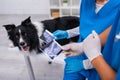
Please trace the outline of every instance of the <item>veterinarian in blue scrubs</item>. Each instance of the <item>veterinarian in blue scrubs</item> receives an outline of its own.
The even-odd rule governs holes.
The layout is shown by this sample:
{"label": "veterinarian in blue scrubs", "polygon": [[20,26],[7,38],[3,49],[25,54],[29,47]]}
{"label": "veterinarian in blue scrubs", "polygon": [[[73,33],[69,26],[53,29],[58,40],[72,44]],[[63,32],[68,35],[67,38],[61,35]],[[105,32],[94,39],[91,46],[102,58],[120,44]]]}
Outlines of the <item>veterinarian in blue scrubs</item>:
{"label": "veterinarian in blue scrubs", "polygon": [[[97,4],[97,0],[82,0],[81,4],[80,15],[80,35],[79,42],[82,42],[88,35],[89,34],[90,34],[92,30],[94,30],[99,34],[100,34],[104,31],[108,29],[109,29],[109,28],[113,23],[119,7],[120,3],[120,1],[116,0],[107,0],[103,2],[103,6],[99,7],[99,6],[101,6],[94,3],[96,2]],[[92,70],[84,70],[84,66],[83,63],[84,59],[88,59],[87,58],[83,53],[82,55],[78,56],[69,57],[65,59],[66,63],[65,68],[64,80],[84,80],[86,76],[88,78],[90,77],[88,73],[88,71],[94,71]],[[60,31],[60,30],[53,33],[57,38],[58,39],[63,39],[61,38],[59,38],[58,33],[62,34],[61,33]],[[64,35],[68,34],[64,38],[67,38],[69,34],[63,31],[66,34]],[[99,8],[95,11],[95,10],[98,6]],[[78,64],[79,63],[81,64]],[[76,68],[73,68],[74,67]]]}
{"label": "veterinarian in blue scrubs", "polygon": [[[93,70],[95,71],[89,71],[89,73],[90,77],[87,79],[92,80],[116,80],[114,79],[119,80],[120,78],[120,71],[119,73],[120,69],[120,63],[119,65],[120,57],[120,11],[118,11],[118,15],[117,13],[116,18],[109,35],[107,41],[105,45],[102,54],[101,51],[101,45],[99,36],[94,31],[92,34],[88,35],[88,36],[83,42],[83,50],[88,58],[94,66],[94,67],[96,70],[97,71]],[[71,51],[75,52],[79,52],[79,48],[76,49],[72,48],[71,47]],[[75,46],[81,45],[78,43],[74,43],[74,47]],[[69,44],[64,46],[63,45],[63,50],[64,50],[66,46],[71,45]],[[98,74],[99,72],[99,76]],[[116,76],[117,74],[117,78]]]}

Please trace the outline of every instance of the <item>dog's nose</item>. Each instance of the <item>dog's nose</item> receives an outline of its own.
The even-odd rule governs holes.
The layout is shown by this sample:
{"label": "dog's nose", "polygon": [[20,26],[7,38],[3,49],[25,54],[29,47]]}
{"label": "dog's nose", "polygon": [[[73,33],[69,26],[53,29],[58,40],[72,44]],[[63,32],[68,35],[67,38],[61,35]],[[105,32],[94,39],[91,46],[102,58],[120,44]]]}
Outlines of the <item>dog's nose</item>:
{"label": "dog's nose", "polygon": [[20,42],[20,46],[24,46],[25,44],[25,42]]}

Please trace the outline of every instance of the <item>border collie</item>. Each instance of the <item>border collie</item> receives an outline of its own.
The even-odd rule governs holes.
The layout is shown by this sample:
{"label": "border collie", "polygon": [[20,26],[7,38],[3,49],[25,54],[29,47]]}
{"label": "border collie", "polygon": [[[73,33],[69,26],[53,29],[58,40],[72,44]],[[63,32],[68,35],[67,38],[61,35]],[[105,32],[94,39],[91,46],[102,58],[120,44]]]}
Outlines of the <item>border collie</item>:
{"label": "border collie", "polygon": [[[53,32],[59,29],[62,30],[66,30],[74,28],[79,26],[79,17],[71,16],[64,16],[66,17],[61,17],[53,19],[46,20],[38,22],[32,22],[30,18],[31,17],[29,17],[23,21],[22,20],[21,24],[16,26],[17,25],[11,24],[3,25],[3,28],[4,26],[8,34],[9,39],[12,41],[13,45],[18,47],[20,50],[32,52],[30,51],[37,51],[35,52],[39,53],[41,52],[40,48],[43,44],[44,46],[44,40],[41,39],[41,38],[43,34],[43,33],[46,29],[52,33]],[[67,44],[68,43],[72,41],[73,42],[74,42],[78,40],[78,35],[77,37],[69,39],[64,39],[56,41],[61,45]]]}

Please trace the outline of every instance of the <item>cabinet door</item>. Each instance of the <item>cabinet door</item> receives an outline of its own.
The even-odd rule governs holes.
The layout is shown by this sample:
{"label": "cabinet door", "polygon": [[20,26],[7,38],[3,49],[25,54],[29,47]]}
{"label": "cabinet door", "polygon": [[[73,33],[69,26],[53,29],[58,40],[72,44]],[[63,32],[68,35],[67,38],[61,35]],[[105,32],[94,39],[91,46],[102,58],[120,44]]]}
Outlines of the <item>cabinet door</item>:
{"label": "cabinet door", "polygon": [[62,0],[50,0],[50,17],[54,17],[52,18],[63,16],[79,16],[80,4],[81,0],[67,0],[67,1],[66,5],[65,2]]}
{"label": "cabinet door", "polygon": [[61,9],[61,16],[71,16],[71,9]]}
{"label": "cabinet door", "polygon": [[79,16],[81,14],[79,13],[80,9],[74,9],[73,7],[72,12],[72,16]]}
{"label": "cabinet door", "polygon": [[80,13],[80,2],[82,1],[78,0],[71,0],[71,9],[72,13],[71,11],[73,17],[74,16],[79,16],[80,15],[79,11]]}
{"label": "cabinet door", "polygon": [[59,7],[60,5],[59,0],[50,0],[50,6],[51,8],[55,7]]}
{"label": "cabinet door", "polygon": [[60,0],[50,0],[50,19],[51,17],[54,18],[61,16],[60,15]]}

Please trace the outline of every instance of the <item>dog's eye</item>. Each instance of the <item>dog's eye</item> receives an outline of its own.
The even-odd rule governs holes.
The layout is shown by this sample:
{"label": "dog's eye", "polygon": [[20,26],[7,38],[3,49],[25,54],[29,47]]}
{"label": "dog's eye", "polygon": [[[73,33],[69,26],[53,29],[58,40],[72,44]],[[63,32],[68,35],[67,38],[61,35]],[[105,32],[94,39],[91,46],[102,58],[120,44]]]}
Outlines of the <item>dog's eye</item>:
{"label": "dog's eye", "polygon": [[17,33],[15,34],[15,38],[19,38],[19,35],[21,34]]}
{"label": "dog's eye", "polygon": [[18,39],[19,37],[19,35],[14,36]]}
{"label": "dog's eye", "polygon": [[22,36],[27,36],[27,33],[22,33]]}

